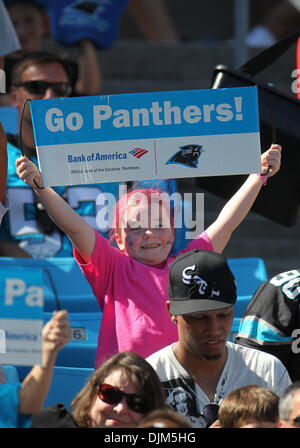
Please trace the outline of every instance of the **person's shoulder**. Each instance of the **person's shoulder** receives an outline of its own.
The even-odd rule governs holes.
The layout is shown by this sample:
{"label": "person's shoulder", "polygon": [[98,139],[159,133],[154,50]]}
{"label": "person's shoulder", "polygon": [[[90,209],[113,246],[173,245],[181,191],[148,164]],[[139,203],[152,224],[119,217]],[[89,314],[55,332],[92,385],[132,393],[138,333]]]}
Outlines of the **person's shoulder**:
{"label": "person's shoulder", "polygon": [[31,426],[33,428],[71,428],[78,427],[72,415],[62,403],[57,403],[57,404],[44,408],[33,416]]}
{"label": "person's shoulder", "polygon": [[271,354],[252,347],[248,347],[235,343],[227,342],[227,348],[231,351],[233,356],[244,358],[243,359],[248,362],[253,362],[252,361],[256,363],[260,362],[266,365],[266,366],[271,364],[280,366],[284,369],[285,368],[281,362],[278,358]]}
{"label": "person's shoulder", "polygon": [[172,346],[173,344],[166,346],[159,350],[155,352],[146,358],[147,362],[149,362],[151,365],[156,364],[154,365],[161,363],[159,362],[164,362],[164,361],[172,352]]}

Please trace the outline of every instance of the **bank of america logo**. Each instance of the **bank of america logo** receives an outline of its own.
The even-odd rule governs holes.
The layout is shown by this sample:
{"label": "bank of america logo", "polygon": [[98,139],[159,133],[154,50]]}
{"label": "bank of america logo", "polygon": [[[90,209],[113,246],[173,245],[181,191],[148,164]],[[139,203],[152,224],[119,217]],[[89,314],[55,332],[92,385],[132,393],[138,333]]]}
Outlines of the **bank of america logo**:
{"label": "bank of america logo", "polygon": [[131,154],[135,157],[139,159],[145,155],[145,154],[149,152],[150,151],[140,148],[136,148],[128,152]]}

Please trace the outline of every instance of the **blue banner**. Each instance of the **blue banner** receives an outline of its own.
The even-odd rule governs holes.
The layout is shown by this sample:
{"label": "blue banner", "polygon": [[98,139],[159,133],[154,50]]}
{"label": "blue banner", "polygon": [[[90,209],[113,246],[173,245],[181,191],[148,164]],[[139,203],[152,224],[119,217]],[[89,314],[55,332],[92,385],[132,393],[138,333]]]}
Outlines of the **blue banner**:
{"label": "blue banner", "polygon": [[208,135],[235,134],[259,132],[257,87],[242,87],[244,88],[215,89],[129,94],[122,94],[42,100],[32,100],[30,104],[33,118],[34,132],[37,146],[90,142],[138,139],[163,138]]}
{"label": "blue banner", "polygon": [[43,315],[44,293],[42,270],[22,267],[6,268],[2,266],[0,276],[0,364],[25,365],[30,366],[41,363],[41,332],[43,324]]}
{"label": "blue banner", "polygon": [[44,291],[42,271],[43,270],[37,269],[16,268],[6,268],[2,266],[0,274],[0,313],[1,319],[8,318],[19,319],[42,319],[43,306],[44,302]]}
{"label": "blue banner", "polygon": [[106,182],[135,181],[151,179],[172,179],[188,177],[245,174],[260,171],[260,141],[257,90],[256,86],[239,88],[129,94],[37,100],[30,103],[39,165],[44,185],[59,186]]}

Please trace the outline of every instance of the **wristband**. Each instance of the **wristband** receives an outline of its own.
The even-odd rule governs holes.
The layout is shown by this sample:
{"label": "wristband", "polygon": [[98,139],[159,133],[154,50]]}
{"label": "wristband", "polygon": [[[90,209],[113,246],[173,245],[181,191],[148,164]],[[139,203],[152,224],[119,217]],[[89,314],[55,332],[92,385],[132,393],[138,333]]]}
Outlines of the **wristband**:
{"label": "wristband", "polygon": [[265,186],[267,183],[267,178],[260,173],[256,173],[258,177],[262,180],[263,180],[263,185]]}
{"label": "wristband", "polygon": [[35,181],[33,181],[35,185],[37,188],[37,189],[41,190],[45,188],[43,185],[42,187],[38,185],[35,179],[33,180]]}

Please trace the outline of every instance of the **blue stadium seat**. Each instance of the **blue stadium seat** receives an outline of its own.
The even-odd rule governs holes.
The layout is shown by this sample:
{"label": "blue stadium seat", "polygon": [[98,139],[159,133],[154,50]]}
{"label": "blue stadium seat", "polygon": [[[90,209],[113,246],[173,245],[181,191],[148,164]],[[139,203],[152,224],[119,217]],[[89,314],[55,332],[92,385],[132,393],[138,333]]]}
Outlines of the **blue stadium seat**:
{"label": "blue stadium seat", "polygon": [[242,318],[250,301],[252,297],[252,295],[248,295],[244,296],[239,296],[238,295],[237,300],[234,306],[234,317]]}
{"label": "blue stadium seat", "polygon": [[83,387],[86,383],[92,374],[94,370],[93,369],[85,368],[69,367],[55,366],[52,380],[50,388],[46,399],[44,403],[43,407],[54,405],[59,402],[64,404],[70,410],[70,405],[72,401],[77,394]]}
{"label": "blue stadium seat", "polygon": [[268,279],[265,264],[262,258],[251,257],[253,258],[234,258],[228,259],[228,263],[235,277],[237,284],[237,296],[252,296],[260,284]]}
{"label": "blue stadium seat", "polygon": [[[71,340],[58,354],[56,361],[56,366],[82,367],[87,368],[94,368],[94,364],[100,326],[101,320],[101,313],[69,313],[69,320],[71,328]],[[51,317],[53,313],[44,313],[44,322],[46,323]]]}
{"label": "blue stadium seat", "polygon": [[234,342],[237,333],[239,328],[240,321],[246,310],[247,306],[256,290],[260,284],[268,279],[267,274],[266,267],[263,259],[255,257],[250,258],[236,258],[228,259],[228,263],[235,277],[237,285],[237,300],[234,306],[234,317],[229,340]]}
{"label": "blue stadium seat", "polygon": [[3,365],[1,366],[3,370],[7,380],[7,383],[11,383],[15,384],[21,381],[20,380],[18,369],[15,366],[9,365]]}
{"label": "blue stadium seat", "polygon": [[245,312],[248,304],[259,285],[268,279],[264,261],[260,258],[253,257],[251,258],[236,258],[228,259],[228,263],[235,277],[237,285],[237,300],[234,307],[234,317],[241,318]]}
{"label": "blue stadium seat", "polygon": [[235,342],[235,338],[238,332],[239,328],[240,320],[242,319],[235,317],[234,316],[233,323],[231,329],[231,331],[228,339],[229,341],[234,343]]}
{"label": "blue stadium seat", "polygon": [[[95,357],[102,314],[98,312],[96,313],[84,313],[68,313],[71,330],[71,339],[69,343],[65,345],[63,349],[58,353],[56,361],[56,366],[78,368],[94,368]],[[26,377],[32,366],[17,366],[18,373],[21,381]],[[43,317],[45,323],[51,319],[52,313],[50,312],[44,312]]]}
{"label": "blue stadium seat", "polygon": [[5,267],[9,268],[18,267],[34,268],[43,269],[44,273],[45,288],[44,305],[44,311],[48,312],[53,311],[59,307],[62,309],[66,309],[70,312],[94,312],[101,313],[98,303],[89,285],[79,267],[73,257],[38,259],[24,258],[0,257],[0,268]]}

